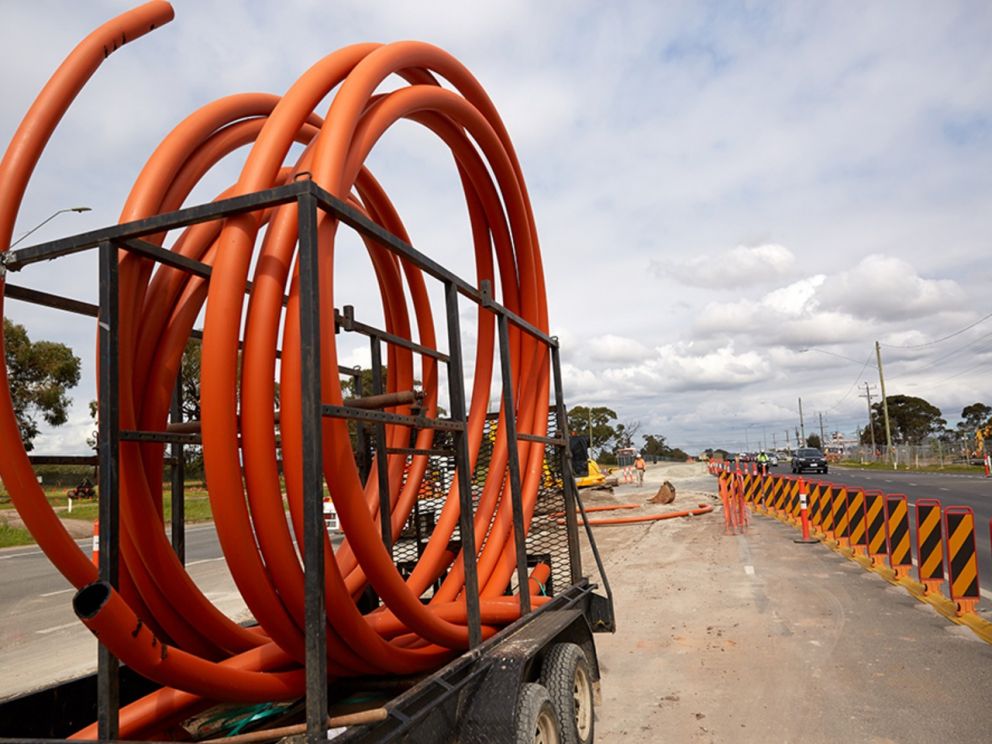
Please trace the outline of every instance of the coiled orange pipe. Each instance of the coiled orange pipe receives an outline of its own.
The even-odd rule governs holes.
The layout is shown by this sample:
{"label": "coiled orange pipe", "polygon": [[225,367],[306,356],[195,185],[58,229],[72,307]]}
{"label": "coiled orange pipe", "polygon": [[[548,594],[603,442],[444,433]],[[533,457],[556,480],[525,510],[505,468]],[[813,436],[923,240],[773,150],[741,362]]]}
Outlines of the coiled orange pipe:
{"label": "coiled orange pipe", "polygon": [[[303,693],[303,571],[284,512],[276,445],[275,394],[277,339],[282,338],[279,430],[292,531],[302,545],[302,496],[299,299],[295,205],[187,228],[169,248],[213,267],[209,281],[122,251],[120,259],[120,425],[123,429],[164,430],[180,357],[205,304],[201,408],[206,478],[219,541],[234,580],[259,626],[247,630],[230,621],[203,596],[173,553],[162,526],[162,444],[121,444],[121,594],[97,582],[94,568],[64,530],[39,489],[17,431],[5,370],[0,368],[0,476],[29,529],[60,571],[81,590],[80,614],[122,660],[168,688],[122,711],[121,737],[152,730],[157,721],[212,701],[293,698]],[[183,120],[159,145],[138,176],[120,216],[122,223],[178,209],[211,166],[250,143],[239,178],[219,198],[269,189],[307,172],[315,182],[403,239],[410,240],[392,203],[363,163],[382,135],[404,118],[428,129],[450,148],[469,212],[477,282],[498,280],[501,304],[545,332],[549,325],[537,231],[519,162],[495,107],[474,77],[450,55],[425,43],[347,46],[315,63],[283,96],[244,93],[210,103]],[[519,616],[518,599],[501,597],[516,570],[507,472],[508,446],[519,449],[526,526],[534,514],[545,446],[528,440],[510,445],[500,424],[473,524],[479,556],[454,555],[447,547],[460,518],[457,485],[452,485],[425,553],[408,579],[400,577],[379,535],[377,468],[364,486],[359,478],[345,421],[327,418],[323,424],[323,471],[347,540],[336,552],[325,542],[329,674],[415,674],[435,668],[467,646],[463,561],[477,561],[485,636]],[[111,50],[172,19],[172,7],[156,0],[119,16],[90,35],[72,52],[30,108],[0,164],[0,246],[6,251],[25,187],[45,144],[72,100]],[[373,243],[366,243],[388,331],[435,349],[436,337],[426,282],[418,268]],[[500,423],[515,415],[519,433],[546,435],[550,361],[544,344],[510,326],[511,378],[517,411],[500,411]],[[478,462],[493,371],[494,317],[480,308],[468,422],[470,467]],[[438,372],[435,361],[389,345],[387,391],[409,390],[421,379],[428,417],[438,413]],[[395,534],[412,514],[428,457],[388,455],[390,518]],[[318,221],[323,322],[334,305],[333,275],[338,222],[325,214]],[[321,325],[323,402],[342,404],[333,323]],[[370,584],[384,604],[364,617],[353,600]],[[386,426],[388,447],[402,447],[411,439],[408,426]],[[529,584],[533,605],[541,605],[542,570]],[[375,92],[393,74],[408,83],[388,93]],[[415,447],[430,448],[434,432],[419,430]],[[425,606],[419,597],[439,578],[442,585]],[[294,141],[306,145],[298,159],[287,160]],[[324,117],[314,108],[336,90]],[[164,245],[166,234],[148,240]]]}

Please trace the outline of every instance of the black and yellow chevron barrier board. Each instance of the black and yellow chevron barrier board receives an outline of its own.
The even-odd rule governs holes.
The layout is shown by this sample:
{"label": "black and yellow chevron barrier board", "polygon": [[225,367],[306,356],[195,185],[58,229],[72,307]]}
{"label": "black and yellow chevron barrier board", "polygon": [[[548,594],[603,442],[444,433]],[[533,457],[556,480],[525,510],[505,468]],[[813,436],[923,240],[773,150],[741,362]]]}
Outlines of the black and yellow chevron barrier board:
{"label": "black and yellow chevron barrier board", "polygon": [[825,485],[820,482],[816,482],[810,492],[810,521],[815,527],[819,528],[822,523],[822,518],[823,506],[825,502],[824,491]]}
{"label": "black and yellow chevron barrier board", "polygon": [[869,555],[873,557],[886,555],[887,550],[885,520],[884,498],[881,491],[866,491],[864,496],[866,513],[865,517],[867,548]]}
{"label": "black and yellow chevron barrier board", "polygon": [[948,583],[952,600],[967,599],[979,600],[979,578],[978,574],[974,515],[970,507],[950,506],[944,510],[945,530],[947,537]]}
{"label": "black and yellow chevron barrier board", "polygon": [[887,533],[887,541],[890,567],[894,570],[898,568],[912,565],[911,545],[907,499],[904,495],[898,495],[888,494],[885,498]]}
{"label": "black and yellow chevron barrier board", "polygon": [[784,508],[784,504],[788,494],[789,489],[791,485],[791,481],[782,478],[781,486],[776,496],[774,503],[775,512],[780,514]]}
{"label": "black and yellow chevron barrier board", "polygon": [[832,517],[834,525],[834,537],[844,545],[847,544],[849,533],[849,522],[847,506],[847,496],[846,489],[842,487],[831,487],[832,501]]}
{"label": "black and yellow chevron barrier board", "polygon": [[753,503],[757,491],[763,479],[757,476],[748,476],[745,482],[745,501],[749,503]]}
{"label": "black and yellow chevron barrier board", "polygon": [[775,486],[779,479],[777,476],[772,476],[765,479],[759,497],[759,505],[766,509],[770,498],[770,497],[774,490]]}
{"label": "black and yellow chevron barrier board", "polygon": [[858,489],[848,495],[848,507],[847,511],[849,526],[849,530],[848,534],[851,547],[862,548],[866,546],[865,514],[865,500],[863,490]]}
{"label": "black and yellow chevron barrier board", "polygon": [[833,488],[827,483],[821,490],[821,500],[822,504],[821,511],[821,521],[820,528],[828,538],[832,538],[834,529],[833,510]]}
{"label": "black and yellow chevron barrier board", "polygon": [[939,501],[934,499],[920,499],[916,501],[918,575],[921,582],[928,580],[940,581],[944,579],[943,564],[943,548],[941,514],[941,505]]}

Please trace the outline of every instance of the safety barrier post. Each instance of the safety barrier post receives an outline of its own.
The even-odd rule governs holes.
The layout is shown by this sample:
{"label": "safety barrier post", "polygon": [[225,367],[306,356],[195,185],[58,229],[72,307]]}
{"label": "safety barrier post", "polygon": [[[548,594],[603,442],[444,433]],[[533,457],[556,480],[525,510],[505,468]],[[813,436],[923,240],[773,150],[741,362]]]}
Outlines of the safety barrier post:
{"label": "safety barrier post", "polygon": [[864,491],[864,509],[865,539],[867,554],[871,562],[871,569],[884,568],[887,553],[885,522],[884,497],[881,491]]}
{"label": "safety barrier post", "polygon": [[832,485],[828,483],[823,483],[820,491],[821,509],[821,520],[820,529],[825,540],[834,540],[833,495],[833,489]]}
{"label": "safety barrier post", "polygon": [[986,478],[992,477],[992,455],[986,453],[983,460],[985,473]]}
{"label": "safety barrier post", "polygon": [[812,533],[816,538],[823,538],[822,525],[822,514],[824,501],[823,494],[824,483],[816,481],[810,489],[810,521]]}
{"label": "safety barrier post", "polygon": [[960,506],[949,506],[944,511],[944,522],[946,541],[949,595],[955,604],[957,617],[974,612],[980,599],[974,514],[970,507]]}
{"label": "safety barrier post", "polygon": [[93,522],[92,546],[91,559],[93,565],[99,567],[99,549],[100,545],[99,522],[98,520]]}
{"label": "safety barrier post", "polygon": [[864,557],[867,553],[867,543],[865,517],[865,492],[861,489],[856,489],[853,494],[848,495],[849,544],[855,555]]}
{"label": "safety barrier post", "polygon": [[847,504],[847,489],[843,486],[832,486],[833,498],[833,505],[834,539],[837,543],[837,547],[846,548],[849,544],[849,522]]}
{"label": "safety barrier post", "polygon": [[918,499],[916,503],[916,518],[917,522],[916,539],[917,567],[919,580],[925,587],[925,594],[939,594],[941,585],[944,580],[943,563],[941,505],[938,499]]}
{"label": "safety barrier post", "polygon": [[800,520],[802,532],[802,538],[792,540],[794,543],[805,544],[810,544],[818,542],[810,537],[810,527],[808,509],[808,495],[809,487],[807,482],[800,476],[798,484],[798,492],[800,516]]}
{"label": "safety barrier post", "polygon": [[886,541],[890,567],[895,573],[897,581],[909,577],[912,566],[912,557],[909,518],[907,499],[905,495],[897,494],[887,494],[884,499],[886,527]]}

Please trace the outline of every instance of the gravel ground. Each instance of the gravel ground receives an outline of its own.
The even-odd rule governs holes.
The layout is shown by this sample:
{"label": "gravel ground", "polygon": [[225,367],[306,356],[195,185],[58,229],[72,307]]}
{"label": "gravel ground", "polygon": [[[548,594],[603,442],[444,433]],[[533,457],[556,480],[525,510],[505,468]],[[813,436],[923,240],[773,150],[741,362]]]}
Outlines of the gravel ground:
{"label": "gravel ground", "polygon": [[[596,636],[602,674],[602,702],[597,709],[597,738],[604,742],[871,742],[992,741],[992,712],[986,700],[992,678],[992,647],[881,579],[820,545],[796,545],[794,531],[774,520],[755,516],[747,536],[725,536],[719,506],[710,515],[637,525],[595,527],[595,534],[615,596],[618,633]],[[651,510],[683,509],[705,501],[716,504],[715,483],[702,465],[663,465],[649,467],[645,487],[623,486],[610,493],[584,494],[584,504],[644,501],[666,479],[677,487],[676,503]]]}

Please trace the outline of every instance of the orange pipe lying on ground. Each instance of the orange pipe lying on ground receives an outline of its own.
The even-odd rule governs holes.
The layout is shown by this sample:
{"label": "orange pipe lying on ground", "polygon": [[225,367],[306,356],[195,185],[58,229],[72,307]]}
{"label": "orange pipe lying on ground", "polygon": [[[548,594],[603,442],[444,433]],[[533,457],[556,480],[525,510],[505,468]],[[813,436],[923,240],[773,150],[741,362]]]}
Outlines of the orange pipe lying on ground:
{"label": "orange pipe lying on ground", "polygon": [[[168,248],[213,267],[209,281],[126,252],[120,253],[120,428],[165,431],[171,392],[195,321],[205,310],[201,402],[203,451],[212,512],[228,569],[260,627],[244,629],[223,615],[199,590],[171,549],[162,520],[163,444],[121,445],[121,593],[96,585],[96,570],[66,532],[40,489],[19,437],[5,368],[0,367],[0,476],[23,520],[47,555],[79,592],[80,615],[111,649],[148,677],[170,687],[130,706],[122,714],[121,737],[153,730],[154,722],[218,699],[246,701],[302,694],[304,576],[294,542],[303,544],[302,419],[296,207],[290,205],[187,228]],[[399,215],[364,162],[378,141],[396,122],[412,121],[438,137],[453,155],[471,223],[477,283],[492,281],[501,304],[544,332],[549,328],[546,292],[536,226],[519,162],[495,107],[474,77],[452,56],[426,43],[400,42],[349,46],[319,60],[282,96],[243,93],[209,103],[182,121],[158,146],[138,176],[120,216],[122,223],[178,209],[213,165],[249,145],[238,180],[218,196],[238,196],[286,183],[305,172],[322,187],[404,240],[410,240]],[[467,647],[464,560],[477,561],[485,635],[519,617],[519,598],[503,596],[516,568],[507,473],[508,446],[518,447],[525,527],[529,529],[543,473],[544,444],[525,440],[510,445],[499,424],[474,518],[478,557],[447,549],[460,517],[457,485],[451,486],[432,537],[409,579],[401,577],[379,535],[378,469],[362,484],[344,420],[323,420],[323,469],[346,540],[336,551],[325,541],[329,671],[335,676],[430,672]],[[78,92],[110,51],[172,19],[171,5],[155,0],[111,20],[80,43],[48,83],[20,125],[0,165],[0,247],[7,251],[21,200],[45,144]],[[367,240],[387,331],[435,349],[437,336],[425,278],[419,269]],[[514,414],[519,433],[546,436],[550,357],[542,343],[510,325],[511,380],[517,411],[500,411],[500,424]],[[338,221],[324,214],[318,220],[323,403],[343,403],[333,323],[326,322],[335,303],[333,276]],[[479,460],[494,368],[494,315],[479,308],[467,429],[471,468]],[[424,415],[438,415],[437,363],[388,344],[386,394],[411,390],[422,379]],[[429,458],[388,455],[390,520],[395,535],[413,512]],[[551,568],[537,566],[527,587],[537,607]],[[364,617],[354,602],[371,585],[384,604]],[[410,446],[410,427],[386,424],[388,447]],[[284,470],[291,525],[284,518],[280,465]],[[415,448],[432,447],[433,431],[416,433]],[[378,87],[397,76],[407,84],[381,94]],[[281,340],[279,407],[276,403],[277,342]],[[275,409],[280,408],[281,464],[275,437]],[[439,579],[442,584],[425,606],[420,597]],[[314,109],[335,90],[325,116]],[[299,157],[289,158],[294,142],[305,145]],[[146,239],[165,246],[167,234]]]}
{"label": "orange pipe lying on ground", "polygon": [[701,515],[709,513],[713,511],[713,505],[701,504],[696,509],[662,513],[647,515],[642,515],[589,520],[585,523],[580,520],[579,524],[602,525],[630,524]]}

